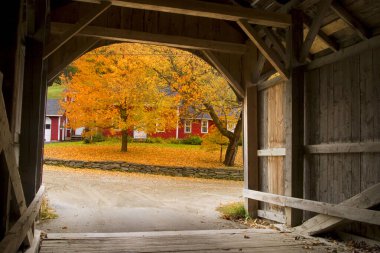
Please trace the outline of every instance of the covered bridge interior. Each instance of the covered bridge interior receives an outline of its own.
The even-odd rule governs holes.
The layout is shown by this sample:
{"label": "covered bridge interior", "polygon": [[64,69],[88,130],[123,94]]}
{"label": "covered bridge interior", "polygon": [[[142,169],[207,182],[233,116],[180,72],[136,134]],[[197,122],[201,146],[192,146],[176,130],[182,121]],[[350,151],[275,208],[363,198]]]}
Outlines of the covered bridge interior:
{"label": "covered bridge interior", "polygon": [[87,0],[20,0],[8,2],[0,11],[2,34],[0,41],[0,223],[0,252],[13,252],[32,245],[34,240],[34,222],[39,210],[43,189],[41,185],[43,153],[44,119],[47,87],[69,63],[94,48],[114,42],[138,42],[170,46],[189,50],[206,60],[224,76],[236,93],[244,102],[244,193],[246,209],[252,217],[261,217],[294,227],[310,235],[335,230],[375,240],[380,240],[380,27],[380,1],[358,0],[173,0],[113,0],[109,1]]}

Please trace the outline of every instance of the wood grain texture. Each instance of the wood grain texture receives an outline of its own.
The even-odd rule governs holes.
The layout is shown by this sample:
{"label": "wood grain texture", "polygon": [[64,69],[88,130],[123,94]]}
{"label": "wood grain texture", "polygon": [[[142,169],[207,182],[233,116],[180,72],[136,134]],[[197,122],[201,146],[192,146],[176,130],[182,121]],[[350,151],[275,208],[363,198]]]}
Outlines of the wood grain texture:
{"label": "wood grain texture", "polygon": [[[291,22],[290,16],[286,14],[270,12],[269,11],[246,8],[235,6],[191,0],[184,0],[180,2],[173,0],[126,0],[121,1],[119,0],[112,1],[112,5],[126,8],[130,8],[163,12],[201,17],[207,17],[224,20],[233,21],[237,21],[241,19],[246,19],[249,23],[269,26],[287,28]],[[97,3],[100,1],[94,0],[77,0],[77,1],[93,3]]]}

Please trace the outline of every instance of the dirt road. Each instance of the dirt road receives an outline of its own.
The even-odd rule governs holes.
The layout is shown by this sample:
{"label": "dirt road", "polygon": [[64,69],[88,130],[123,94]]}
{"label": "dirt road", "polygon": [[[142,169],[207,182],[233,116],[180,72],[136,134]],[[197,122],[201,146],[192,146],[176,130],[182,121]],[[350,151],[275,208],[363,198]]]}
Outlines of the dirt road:
{"label": "dirt road", "polygon": [[215,209],[219,204],[233,202],[242,200],[242,182],[159,176],[154,175],[134,174],[119,172],[84,169],[74,169],[61,167],[45,166],[43,181],[47,189],[46,193],[50,204],[60,217],[56,219],[42,222],[37,227],[48,232],[124,232],[178,230],[213,229],[230,228],[243,228],[243,226],[219,218],[219,214]]}

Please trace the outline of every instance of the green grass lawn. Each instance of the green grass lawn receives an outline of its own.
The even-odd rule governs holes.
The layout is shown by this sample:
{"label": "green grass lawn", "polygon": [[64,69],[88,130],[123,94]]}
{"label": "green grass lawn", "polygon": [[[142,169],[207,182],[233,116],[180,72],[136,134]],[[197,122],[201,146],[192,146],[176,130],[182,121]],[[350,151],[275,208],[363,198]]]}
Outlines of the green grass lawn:
{"label": "green grass lawn", "polygon": [[55,83],[52,86],[48,87],[48,99],[57,99],[61,98],[63,91],[66,88],[62,85],[59,85]]}

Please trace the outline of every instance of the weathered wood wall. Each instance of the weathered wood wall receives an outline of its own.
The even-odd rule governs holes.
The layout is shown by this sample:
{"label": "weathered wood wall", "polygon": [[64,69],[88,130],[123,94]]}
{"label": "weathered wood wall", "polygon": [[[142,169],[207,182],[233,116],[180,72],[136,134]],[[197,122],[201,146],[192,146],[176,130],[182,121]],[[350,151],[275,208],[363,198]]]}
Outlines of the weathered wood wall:
{"label": "weathered wood wall", "polygon": [[[348,143],[371,143],[380,141],[380,47],[362,52],[356,55],[306,72],[305,91],[305,145]],[[305,156],[305,198],[330,203],[339,203],[375,184],[380,182],[380,155],[374,151],[357,153],[339,153],[309,154]],[[350,231],[371,238],[380,240],[380,227],[356,223],[345,228]],[[304,218],[308,218],[313,214],[305,213]]]}
{"label": "weathered wood wall", "polygon": [[[266,89],[260,90],[258,96],[259,140],[259,172],[260,176],[259,181],[260,191],[284,195],[284,156],[272,155],[260,155],[260,151],[269,150],[275,148],[285,148],[285,133],[284,110],[284,88],[285,86],[283,80],[274,85]],[[284,208],[278,206],[260,202],[260,206],[259,209],[276,216],[278,221],[284,220]]]}

